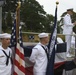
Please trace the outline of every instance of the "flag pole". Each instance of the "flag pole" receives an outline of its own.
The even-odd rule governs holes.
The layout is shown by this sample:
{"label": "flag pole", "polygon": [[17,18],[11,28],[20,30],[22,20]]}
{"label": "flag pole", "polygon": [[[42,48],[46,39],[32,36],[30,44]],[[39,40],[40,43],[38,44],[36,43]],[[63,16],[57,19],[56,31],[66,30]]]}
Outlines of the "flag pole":
{"label": "flag pole", "polygon": [[56,6],[58,6],[59,2],[57,0],[56,2]]}
{"label": "flag pole", "polygon": [[54,68],[55,56],[55,47],[56,43],[57,31],[57,5],[59,4],[58,0],[56,3],[55,14],[54,22],[53,29],[51,33],[50,40],[49,39],[48,49],[49,53],[48,54],[49,58],[47,66],[46,75],[54,75]]}
{"label": "flag pole", "polygon": [[[21,4],[20,0],[18,0],[18,5],[16,9],[16,42],[18,42],[19,38],[19,32],[20,20],[20,10]],[[21,58],[19,58],[19,61],[21,67]],[[21,56],[21,53],[19,51],[19,56]]]}
{"label": "flag pole", "polygon": [[24,55],[24,51],[22,39],[22,36],[20,24],[20,10],[21,4],[20,0],[18,0],[18,5],[16,9],[16,45],[15,54],[14,67],[14,74],[12,75],[25,75],[25,64]]}
{"label": "flag pole", "polygon": [[18,42],[19,35],[19,31],[20,19],[20,10],[21,4],[20,0],[18,0],[18,5],[16,9],[16,41]]}

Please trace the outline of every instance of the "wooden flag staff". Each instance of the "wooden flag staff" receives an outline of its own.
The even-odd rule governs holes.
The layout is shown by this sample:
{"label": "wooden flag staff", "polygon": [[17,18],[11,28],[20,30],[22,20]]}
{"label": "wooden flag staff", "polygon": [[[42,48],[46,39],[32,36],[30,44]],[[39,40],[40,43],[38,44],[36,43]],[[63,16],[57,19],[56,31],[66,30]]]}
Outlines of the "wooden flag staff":
{"label": "wooden flag staff", "polygon": [[16,9],[16,41],[18,42],[19,35],[19,31],[20,19],[20,10],[21,4],[20,0],[18,1],[18,5]]}

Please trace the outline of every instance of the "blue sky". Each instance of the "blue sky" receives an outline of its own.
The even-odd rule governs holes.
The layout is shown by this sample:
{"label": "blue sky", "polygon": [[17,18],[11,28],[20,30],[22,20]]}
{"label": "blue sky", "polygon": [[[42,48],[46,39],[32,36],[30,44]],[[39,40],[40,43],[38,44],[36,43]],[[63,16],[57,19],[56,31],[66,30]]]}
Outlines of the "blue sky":
{"label": "blue sky", "polygon": [[54,14],[56,5],[56,1],[60,2],[59,3],[58,8],[58,19],[59,21],[60,17],[64,11],[65,12],[67,9],[72,8],[73,8],[76,13],[76,0],[35,0],[37,1],[41,4],[39,5],[43,5],[44,6],[44,10],[49,14],[55,15]]}

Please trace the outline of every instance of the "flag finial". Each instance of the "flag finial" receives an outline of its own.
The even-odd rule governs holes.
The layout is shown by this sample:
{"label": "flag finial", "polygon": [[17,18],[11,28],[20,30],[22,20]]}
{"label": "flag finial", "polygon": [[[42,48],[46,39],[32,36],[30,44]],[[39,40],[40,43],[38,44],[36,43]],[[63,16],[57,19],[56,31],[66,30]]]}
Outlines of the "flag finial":
{"label": "flag finial", "polygon": [[20,0],[16,3],[18,3],[17,10],[21,7],[21,3]]}
{"label": "flag finial", "polygon": [[60,4],[58,3],[60,2],[56,1],[56,5]]}
{"label": "flag finial", "polygon": [[20,0],[18,1],[18,5],[20,8],[21,4]]}

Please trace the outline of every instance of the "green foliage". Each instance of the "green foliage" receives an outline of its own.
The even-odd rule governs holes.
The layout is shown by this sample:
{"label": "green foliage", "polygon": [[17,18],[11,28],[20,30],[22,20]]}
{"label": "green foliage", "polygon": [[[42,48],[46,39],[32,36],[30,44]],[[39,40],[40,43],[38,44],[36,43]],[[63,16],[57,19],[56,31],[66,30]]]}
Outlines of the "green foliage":
{"label": "green foliage", "polygon": [[15,12],[16,11],[17,3],[18,0],[5,0],[5,3],[3,7],[3,12],[10,12],[8,11]]}
{"label": "green foliage", "polygon": [[12,21],[11,12],[9,11],[6,16],[6,19],[2,18],[2,28],[3,32],[5,32],[11,29],[12,27]]}
{"label": "green foliage", "polygon": [[[20,17],[20,21],[24,23],[25,23],[25,24],[22,29],[24,30],[22,31],[28,31],[39,32],[43,32],[43,31],[47,32],[51,32],[52,30],[52,29],[54,22],[54,16],[50,14],[46,14],[46,13],[43,8],[43,6],[39,4],[36,0],[25,0],[23,4],[22,0],[20,0],[21,2]],[[12,20],[11,15],[12,11],[14,14],[16,12],[17,2],[19,0],[6,0],[6,2],[4,6],[3,7],[3,18],[2,22],[3,20],[2,25],[4,31],[6,27],[8,29],[11,28],[12,24]],[[5,14],[7,11],[8,14],[7,15]]]}
{"label": "green foliage", "polygon": [[40,5],[37,1],[33,0],[26,0],[24,4],[22,5],[21,10],[21,19],[24,23],[25,22],[26,27],[25,25],[26,29],[26,31],[30,31],[28,30],[32,31],[36,31],[37,32],[42,30],[43,28],[42,29],[43,21],[45,21],[45,18],[44,20],[46,12],[44,11],[42,6],[40,6]]}
{"label": "green foliage", "polygon": [[11,12],[9,11],[6,18],[6,25],[9,27],[7,28],[12,28],[12,21]]}
{"label": "green foliage", "polygon": [[[72,16],[72,22],[75,22],[76,20],[76,12],[74,12],[74,14]],[[76,34],[76,24],[73,28],[73,30]]]}
{"label": "green foliage", "polygon": [[57,33],[60,33],[61,29],[60,21],[58,21],[57,24]]}
{"label": "green foliage", "polygon": [[51,32],[54,24],[54,16],[50,14],[46,14],[46,17],[44,23],[44,28],[47,32]]}
{"label": "green foliage", "polygon": [[6,19],[2,18],[2,31],[5,32],[7,28],[6,23],[5,25],[5,20]]}

